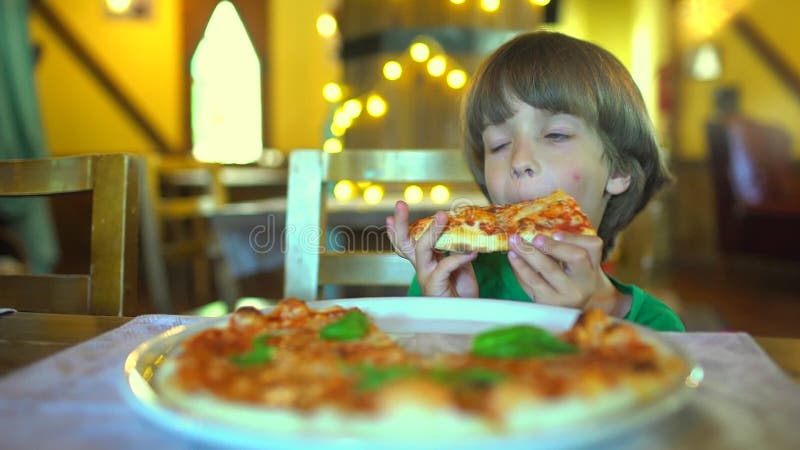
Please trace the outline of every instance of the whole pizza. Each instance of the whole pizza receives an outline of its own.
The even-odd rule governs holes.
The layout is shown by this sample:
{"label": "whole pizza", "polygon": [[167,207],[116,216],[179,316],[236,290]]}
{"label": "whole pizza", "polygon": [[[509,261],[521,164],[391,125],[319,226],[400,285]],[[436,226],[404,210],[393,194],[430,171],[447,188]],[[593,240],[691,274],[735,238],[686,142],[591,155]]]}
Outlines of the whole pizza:
{"label": "whole pizza", "polygon": [[[509,251],[508,238],[514,234],[519,234],[523,240],[530,241],[538,234],[550,236],[559,231],[587,235],[596,235],[596,231],[573,197],[561,190],[557,190],[550,195],[532,200],[500,206],[496,205],[484,206],[464,205],[447,212],[448,222],[434,247],[438,250],[467,252],[476,251],[484,253]],[[409,228],[409,235],[417,241],[433,222],[433,216],[413,222]]]}
{"label": "whole pizza", "polygon": [[583,312],[568,331],[557,334],[526,324],[492,328],[473,335],[467,351],[423,354],[406,349],[396,339],[378,328],[370,316],[358,308],[335,306],[318,310],[297,299],[285,299],[267,312],[241,307],[221,326],[203,330],[185,340],[178,352],[170,353],[156,369],[154,384],[164,398],[186,411],[253,429],[311,433],[332,432],[357,436],[493,436],[527,432],[596,417],[650,401],[681,384],[687,373],[686,361],[633,325],[613,320],[597,309]]}

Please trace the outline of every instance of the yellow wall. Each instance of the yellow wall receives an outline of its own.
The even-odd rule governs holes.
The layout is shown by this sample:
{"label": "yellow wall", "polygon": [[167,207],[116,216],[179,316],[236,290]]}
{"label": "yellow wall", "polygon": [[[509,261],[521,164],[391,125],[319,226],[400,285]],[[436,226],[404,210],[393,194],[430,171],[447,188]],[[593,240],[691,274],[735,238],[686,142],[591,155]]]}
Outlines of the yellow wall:
{"label": "yellow wall", "polygon": [[551,28],[569,35],[592,42],[610,51],[628,68],[642,93],[656,129],[660,129],[660,112],[656,106],[657,95],[656,76],[658,70],[668,57],[668,3],[663,0],[605,0],[601,8],[597,7],[597,2],[593,0],[564,0],[561,4],[559,24]]}
{"label": "yellow wall", "polygon": [[[711,37],[721,50],[723,68],[722,79],[706,82],[691,80],[688,76],[688,53],[684,53],[678,126],[679,154],[685,160],[700,160],[706,157],[708,148],[704,133],[704,124],[713,114],[713,93],[716,88],[727,85],[739,86],[741,96],[741,109],[754,119],[780,126],[791,134],[794,144],[794,156],[800,158],[800,101],[769,69],[758,54],[738,34],[729,23]],[[785,61],[790,64],[796,74],[800,74],[800,54],[796,50],[796,43],[800,41],[800,29],[794,19],[800,15],[800,2],[783,2],[779,0],[752,0],[741,12],[757,29]]]}
{"label": "yellow wall", "polygon": [[[181,148],[183,94],[179,86],[179,39],[177,19],[180,4],[173,1],[156,1],[151,19],[145,20],[110,19],[106,16],[101,2],[97,0],[73,0],[68,2],[51,0],[46,2],[94,58],[99,62],[114,81],[164,137],[171,148]],[[42,47],[42,56],[36,69],[37,85],[47,142],[52,154],[57,155],[92,152],[121,151],[141,152],[154,149],[154,145],[128,118],[62,44],[38,15],[34,13],[30,22],[32,40]]]}
{"label": "yellow wall", "polygon": [[[179,21],[180,0],[152,2],[156,10],[148,20],[108,19],[99,0],[46,1],[49,5],[165,138],[172,149],[182,151],[189,144],[183,141],[184,104],[180,58],[182,50]],[[267,28],[269,53],[262,67],[268,71],[270,104],[265,106],[270,132],[264,145],[285,149],[319,146],[330,111],[319,92],[326,81],[342,79],[337,42],[319,37],[315,29],[315,18],[331,4],[325,0],[307,0],[300,2],[270,1]],[[30,22],[32,39],[44,50],[36,70],[42,114],[48,145],[54,155],[104,151],[150,151],[154,146],[63,47],[46,24],[34,13]],[[613,52],[632,72],[646,98],[657,129],[660,121],[656,103],[655,73],[668,55],[666,0],[607,0],[600,9],[594,0],[563,0],[559,30],[598,43]],[[736,84],[742,87],[743,108],[754,117],[783,125],[790,131],[796,144],[800,139],[800,104],[761,63],[758,56],[727,26],[713,37],[723,50],[724,78],[717,83],[684,82],[680,92],[677,155],[689,159],[703,159],[707,152],[702,126],[711,113],[711,95],[716,85]],[[800,16],[800,2],[782,2],[778,0],[752,0],[745,8],[744,13],[800,74],[800,53],[794,51],[793,44],[800,41],[800,31],[791,18]],[[800,156],[800,145],[795,145],[795,154]]]}
{"label": "yellow wall", "polygon": [[267,137],[268,145],[285,150],[300,148],[320,148],[324,129],[329,120],[329,107],[322,97],[322,88],[326,82],[341,80],[341,68],[336,41],[320,37],[316,30],[316,20],[332,2],[325,0],[305,0],[301,1],[270,1],[268,33],[271,37],[269,50],[270,56],[267,62],[270,72],[270,103],[267,107],[270,120],[269,129],[272,135]]}
{"label": "yellow wall", "polygon": [[[101,0],[45,1],[166,140],[171,150],[185,151],[189,144],[183,141],[184,101],[181,68],[182,43],[179,16],[182,0],[155,1],[152,17],[144,20],[107,18]],[[265,146],[287,149],[320,146],[324,124],[328,121],[329,107],[321,96],[322,86],[329,81],[339,81],[341,71],[336,42],[321,38],[316,32],[315,21],[331,2],[324,0],[305,0],[301,2],[270,1],[266,34],[270,44],[269,55],[262,60],[262,70],[268,71],[270,105],[264,105],[269,121]],[[30,22],[32,39],[44,49],[36,73],[43,122],[48,144],[53,155],[111,151],[151,152],[155,146],[114,102],[60,42],[46,23],[34,12]]]}

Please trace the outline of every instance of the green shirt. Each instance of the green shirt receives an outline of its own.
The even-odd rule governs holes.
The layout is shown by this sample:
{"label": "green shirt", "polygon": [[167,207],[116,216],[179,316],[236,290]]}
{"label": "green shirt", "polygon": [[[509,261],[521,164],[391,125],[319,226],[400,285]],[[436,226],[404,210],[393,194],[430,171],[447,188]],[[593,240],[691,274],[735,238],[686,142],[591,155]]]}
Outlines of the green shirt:
{"label": "green shirt", "polygon": [[[473,264],[479,288],[479,297],[529,302],[533,301],[518,283],[505,253],[479,254]],[[632,297],[631,307],[624,319],[636,323],[647,326],[658,331],[685,331],[685,327],[677,315],[667,306],[637,286],[623,284],[609,277],[619,291]],[[421,289],[415,276],[408,291],[408,296],[422,296]]]}

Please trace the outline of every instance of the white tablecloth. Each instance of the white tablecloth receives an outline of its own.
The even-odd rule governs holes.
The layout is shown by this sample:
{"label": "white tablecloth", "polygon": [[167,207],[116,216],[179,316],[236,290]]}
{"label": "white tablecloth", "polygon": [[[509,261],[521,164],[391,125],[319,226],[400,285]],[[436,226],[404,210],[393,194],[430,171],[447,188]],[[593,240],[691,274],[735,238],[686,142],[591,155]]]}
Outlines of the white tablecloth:
{"label": "white tablecloth", "polygon": [[[163,429],[140,416],[124,399],[123,362],[128,353],[142,341],[174,326],[201,319],[183,316],[148,315],[138,317],[120,327],[0,379],[0,448],[5,449],[117,449],[121,448],[152,449],[206,448],[205,444]],[[604,444],[608,449],[762,449],[800,449],[800,388],[779,369],[748,335],[741,333],[668,333],[667,337],[687,349],[705,369],[705,378],[690,404],[676,415],[651,427]]]}

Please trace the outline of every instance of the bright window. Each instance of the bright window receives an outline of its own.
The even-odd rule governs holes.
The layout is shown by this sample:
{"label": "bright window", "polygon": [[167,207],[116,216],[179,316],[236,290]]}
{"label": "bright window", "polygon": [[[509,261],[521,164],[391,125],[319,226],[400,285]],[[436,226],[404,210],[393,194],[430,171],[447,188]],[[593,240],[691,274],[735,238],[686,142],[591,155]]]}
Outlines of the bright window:
{"label": "bright window", "polygon": [[202,161],[240,164],[253,162],[260,157],[262,150],[261,70],[257,53],[233,4],[228,1],[222,1],[215,8],[191,60],[190,71],[192,79],[191,96],[191,117],[193,152],[195,158]]}

